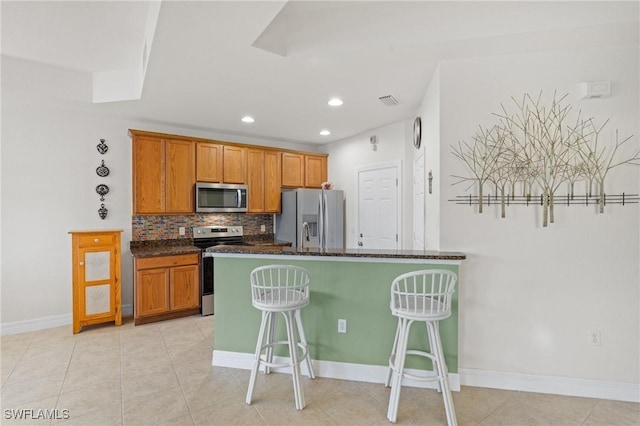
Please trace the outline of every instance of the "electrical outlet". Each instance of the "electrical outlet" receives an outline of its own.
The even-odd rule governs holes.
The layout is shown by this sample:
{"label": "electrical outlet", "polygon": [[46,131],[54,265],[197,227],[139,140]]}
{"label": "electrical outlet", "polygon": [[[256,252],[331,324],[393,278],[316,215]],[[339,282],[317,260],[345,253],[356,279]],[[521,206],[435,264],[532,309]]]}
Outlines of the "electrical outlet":
{"label": "electrical outlet", "polygon": [[338,319],[338,333],[346,333],[347,331],[347,323],[346,319]]}
{"label": "electrical outlet", "polygon": [[186,228],[184,227],[179,227],[179,235],[184,236],[186,232]]}
{"label": "electrical outlet", "polygon": [[600,330],[591,330],[589,333],[589,341],[592,346],[600,346],[601,344],[601,334]]}
{"label": "electrical outlet", "polygon": [[260,231],[262,232],[266,232],[266,227],[265,225],[261,225],[260,227]]}

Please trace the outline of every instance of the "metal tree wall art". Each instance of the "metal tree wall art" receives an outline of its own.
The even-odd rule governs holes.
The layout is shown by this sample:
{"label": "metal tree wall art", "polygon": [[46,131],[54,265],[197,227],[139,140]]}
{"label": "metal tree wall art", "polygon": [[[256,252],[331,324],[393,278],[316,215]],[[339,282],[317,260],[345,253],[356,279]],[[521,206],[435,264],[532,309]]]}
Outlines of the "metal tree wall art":
{"label": "metal tree wall art", "polygon": [[[451,202],[478,204],[478,212],[483,213],[483,204],[492,202],[485,195],[487,185],[491,184],[495,192],[494,202],[500,201],[502,218],[506,217],[506,206],[512,204],[541,205],[543,209],[542,222],[543,227],[554,222],[554,204],[581,204],[598,203],[598,212],[603,213],[606,203],[638,203],[638,194],[624,194],[607,197],[604,190],[605,181],[610,171],[620,165],[640,165],[640,150],[626,156],[621,155],[621,147],[633,137],[620,138],[616,129],[614,143],[606,143],[602,141],[603,130],[608,122],[598,125],[593,118],[582,119],[580,111],[571,119],[572,106],[563,103],[567,95],[557,98],[555,93],[549,105],[542,102],[542,92],[535,98],[526,93],[520,101],[512,97],[511,110],[502,104],[500,113],[493,113],[499,121],[490,128],[480,127],[470,142],[462,141],[452,148],[452,154],[462,162],[470,172],[470,176],[454,176],[459,180],[455,184],[467,182],[477,186],[477,198],[461,196]],[[584,196],[576,196],[574,192],[575,184],[580,181],[586,181],[588,190]],[[568,186],[567,196],[556,195],[563,186]],[[522,195],[515,195],[519,187]],[[597,187],[597,194],[592,193]]]}

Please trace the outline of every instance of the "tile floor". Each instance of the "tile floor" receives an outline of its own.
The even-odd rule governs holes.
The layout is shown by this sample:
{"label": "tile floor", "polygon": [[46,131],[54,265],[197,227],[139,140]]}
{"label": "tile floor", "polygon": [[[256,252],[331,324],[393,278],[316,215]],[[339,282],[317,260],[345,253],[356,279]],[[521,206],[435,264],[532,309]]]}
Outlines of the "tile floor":
{"label": "tile floor", "polygon": [[[192,317],[134,327],[129,318],[122,327],[104,325],[87,328],[78,335],[72,335],[70,326],[1,337],[1,424],[146,425],[388,425],[386,414],[389,392],[383,385],[326,379],[304,380],[306,409],[295,411],[290,376],[281,374],[259,375],[252,406],[244,403],[249,371],[211,367],[211,359],[215,317]],[[464,425],[640,425],[640,404],[479,388],[463,387],[454,397],[458,423]],[[441,398],[436,391],[406,387],[402,391],[397,424],[418,425],[444,425],[446,421]],[[20,409],[32,409],[31,418],[43,414],[37,410],[53,410],[58,419],[17,420],[10,417]]]}

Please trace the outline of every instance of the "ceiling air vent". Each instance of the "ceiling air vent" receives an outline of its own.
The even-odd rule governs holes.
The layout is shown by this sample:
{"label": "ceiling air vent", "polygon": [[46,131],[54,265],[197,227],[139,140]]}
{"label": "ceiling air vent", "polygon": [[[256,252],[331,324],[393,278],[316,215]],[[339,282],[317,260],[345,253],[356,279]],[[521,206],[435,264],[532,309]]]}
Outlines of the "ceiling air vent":
{"label": "ceiling air vent", "polygon": [[384,105],[389,106],[394,106],[399,104],[399,101],[392,95],[387,95],[378,98]]}

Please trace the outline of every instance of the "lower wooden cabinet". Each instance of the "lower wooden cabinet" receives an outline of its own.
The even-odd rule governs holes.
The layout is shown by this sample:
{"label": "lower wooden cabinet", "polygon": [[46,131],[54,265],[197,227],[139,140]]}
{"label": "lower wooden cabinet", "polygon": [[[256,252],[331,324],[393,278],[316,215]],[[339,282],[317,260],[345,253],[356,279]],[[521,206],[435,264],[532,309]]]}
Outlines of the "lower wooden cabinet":
{"label": "lower wooden cabinet", "polygon": [[72,285],[73,307],[73,333],[79,333],[84,326],[113,321],[117,326],[121,325],[122,318],[121,307],[121,265],[120,258],[121,230],[107,230],[105,231],[73,231],[69,232],[72,236],[72,271],[73,281]]}
{"label": "lower wooden cabinet", "polygon": [[199,271],[200,253],[140,258],[135,258],[134,305],[134,323],[137,325],[176,317],[192,315],[199,312],[200,306],[200,295]]}

